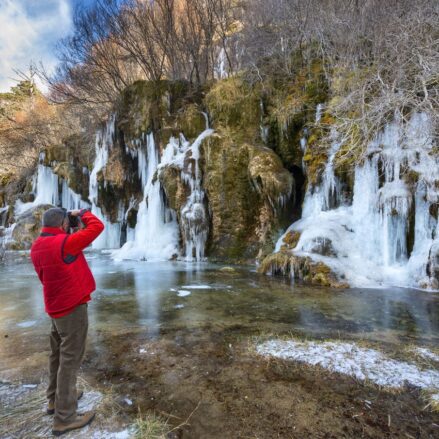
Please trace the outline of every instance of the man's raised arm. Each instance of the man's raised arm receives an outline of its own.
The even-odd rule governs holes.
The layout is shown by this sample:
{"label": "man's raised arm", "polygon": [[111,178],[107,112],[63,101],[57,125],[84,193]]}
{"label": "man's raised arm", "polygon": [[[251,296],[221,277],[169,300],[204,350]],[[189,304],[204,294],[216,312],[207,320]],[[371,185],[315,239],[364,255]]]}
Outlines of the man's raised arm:
{"label": "man's raised arm", "polygon": [[85,209],[70,212],[74,216],[78,216],[84,224],[84,228],[68,236],[64,246],[64,255],[70,255],[75,256],[92,243],[104,229],[104,224],[94,215],[90,211]]}

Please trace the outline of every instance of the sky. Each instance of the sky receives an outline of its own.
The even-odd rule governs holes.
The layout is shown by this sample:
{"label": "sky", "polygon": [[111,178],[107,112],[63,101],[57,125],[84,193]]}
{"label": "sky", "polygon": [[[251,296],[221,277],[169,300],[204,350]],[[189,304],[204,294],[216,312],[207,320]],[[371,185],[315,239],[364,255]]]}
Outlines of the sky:
{"label": "sky", "polygon": [[16,84],[17,75],[13,71],[17,69],[27,73],[31,62],[38,64],[42,62],[49,72],[55,68],[57,62],[55,50],[56,41],[69,35],[72,30],[72,18],[75,7],[83,7],[92,4],[93,0],[0,0],[0,92],[8,91],[10,87]]}

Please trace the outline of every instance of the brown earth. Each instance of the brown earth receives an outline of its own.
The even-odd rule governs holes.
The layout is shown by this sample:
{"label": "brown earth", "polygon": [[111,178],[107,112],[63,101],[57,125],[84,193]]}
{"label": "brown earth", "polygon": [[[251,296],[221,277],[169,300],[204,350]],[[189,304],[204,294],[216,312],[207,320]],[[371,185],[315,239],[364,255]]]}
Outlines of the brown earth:
{"label": "brown earth", "polygon": [[[364,384],[349,377],[329,373],[317,367],[309,367],[299,363],[265,359],[255,354],[248,339],[240,336],[240,326],[225,330],[213,327],[205,327],[189,332],[182,327],[160,334],[160,340],[152,341],[140,334],[123,334],[109,338],[103,336],[101,343],[108,354],[90,352],[85,365],[85,373],[93,378],[95,385],[107,387],[111,384],[114,391],[129,395],[134,402],[132,408],[133,414],[139,409],[143,412],[153,410],[168,418],[174,426],[183,425],[177,429],[179,438],[298,438],[439,438],[439,416],[426,409],[418,390],[410,388],[398,393],[381,390],[375,386]],[[146,353],[138,353],[143,348]]]}

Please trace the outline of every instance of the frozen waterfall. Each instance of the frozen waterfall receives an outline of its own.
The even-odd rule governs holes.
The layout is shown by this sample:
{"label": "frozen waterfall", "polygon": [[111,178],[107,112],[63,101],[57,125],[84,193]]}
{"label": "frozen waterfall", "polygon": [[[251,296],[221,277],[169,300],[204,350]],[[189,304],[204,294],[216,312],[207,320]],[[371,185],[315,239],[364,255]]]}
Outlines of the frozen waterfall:
{"label": "frozen waterfall", "polygon": [[[103,232],[92,244],[93,248],[98,249],[119,248],[121,236],[121,222],[112,223],[102,211],[99,206],[98,193],[99,186],[98,179],[98,173],[103,170],[107,163],[110,149],[114,142],[115,124],[115,116],[113,113],[107,122],[105,127],[97,132],[95,142],[95,159],[93,168],[90,174],[89,185],[89,199],[91,203],[91,210],[93,214],[99,217],[106,227]],[[119,220],[123,214],[122,210],[119,214]]]}
{"label": "frozen waterfall", "polygon": [[34,176],[32,182],[32,192],[34,196],[34,201],[25,203],[18,199],[15,204],[14,209],[15,215],[19,215],[23,213],[27,210],[43,204],[63,207],[70,210],[90,207],[88,203],[82,200],[80,195],[74,192],[68,185],[66,180],[57,176],[52,170],[52,168],[43,164],[44,158],[44,152],[40,156],[37,172]]}
{"label": "frozen waterfall", "polygon": [[179,252],[178,243],[179,239],[178,228],[175,212],[165,206],[162,190],[156,174],[159,163],[159,156],[155,144],[153,134],[151,133],[146,136],[146,146],[140,141],[137,153],[138,159],[139,173],[143,186],[143,198],[139,206],[136,226],[131,240],[127,241],[120,249],[113,252],[113,258],[118,259],[159,260],[166,260],[178,256]]}
{"label": "frozen waterfall", "polygon": [[[426,114],[414,114],[408,123],[404,124],[398,120],[388,124],[380,135],[369,144],[364,164],[356,166],[352,200],[343,199],[340,182],[334,174],[333,161],[339,146],[334,132],[334,139],[320,185],[308,188],[304,202],[302,218],[290,226],[286,233],[293,231],[300,232],[300,238],[292,253],[300,256],[309,256],[314,260],[323,262],[352,286],[369,287],[395,285],[422,288],[438,288],[431,272],[434,267],[435,255],[439,250],[439,240],[436,235],[437,221],[430,211],[438,202],[439,195],[435,183],[439,163],[431,152],[433,146],[430,121]],[[278,242],[275,251],[280,251],[284,234]]]}
{"label": "frozen waterfall", "polygon": [[208,123],[206,117],[206,128],[195,140],[192,144],[181,134],[179,140],[172,136],[163,154],[163,159],[159,167],[159,173],[167,166],[172,166],[180,170],[180,177],[183,183],[189,187],[190,193],[185,204],[182,206],[180,214],[181,228],[184,240],[185,258],[188,262],[194,260],[199,261],[204,258],[204,253],[208,232],[208,216],[204,202],[205,194],[201,184],[201,172],[199,167],[200,151],[200,147],[203,140],[211,135],[214,131],[208,128]]}

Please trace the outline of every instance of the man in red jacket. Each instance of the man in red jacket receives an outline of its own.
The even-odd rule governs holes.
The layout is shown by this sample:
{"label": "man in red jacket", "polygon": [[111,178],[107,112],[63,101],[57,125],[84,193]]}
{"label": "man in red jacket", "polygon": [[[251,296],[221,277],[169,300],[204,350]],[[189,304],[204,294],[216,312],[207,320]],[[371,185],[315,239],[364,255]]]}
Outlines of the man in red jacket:
{"label": "man in red jacket", "polygon": [[52,433],[58,436],[74,429],[81,428],[90,423],[94,417],[94,412],[77,413],[77,401],[83,394],[77,394],[76,385],[77,374],[84,355],[88,326],[87,304],[91,299],[90,295],[95,289],[96,285],[92,274],[82,251],[105,229],[103,223],[87,209],[71,211],[70,216],[80,218],[85,227],[72,234],[68,233],[70,229],[68,214],[64,208],[51,208],[44,213],[42,232],[32,245],[31,258],[39,278],[43,285],[45,308],[52,321],[50,340],[51,351],[49,365],[49,385],[47,390],[48,404],[47,412],[55,415]]}

